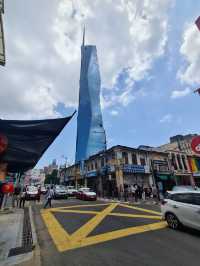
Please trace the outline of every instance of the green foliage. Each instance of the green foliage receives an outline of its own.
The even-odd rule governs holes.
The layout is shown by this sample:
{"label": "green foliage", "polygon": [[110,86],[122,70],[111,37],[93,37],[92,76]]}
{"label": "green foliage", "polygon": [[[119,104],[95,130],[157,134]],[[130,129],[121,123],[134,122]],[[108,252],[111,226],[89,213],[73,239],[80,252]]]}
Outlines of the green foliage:
{"label": "green foliage", "polygon": [[43,183],[48,184],[59,184],[59,180],[60,181],[58,177],[57,178],[58,174],[58,170],[54,169],[51,174],[47,174],[45,180],[45,182]]}

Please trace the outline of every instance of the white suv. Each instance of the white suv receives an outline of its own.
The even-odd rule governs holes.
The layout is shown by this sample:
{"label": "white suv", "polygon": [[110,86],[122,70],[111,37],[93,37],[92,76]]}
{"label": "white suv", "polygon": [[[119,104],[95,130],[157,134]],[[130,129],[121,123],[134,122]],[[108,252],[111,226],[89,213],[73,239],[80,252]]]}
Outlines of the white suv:
{"label": "white suv", "polygon": [[200,191],[170,191],[169,193],[168,191],[166,198],[162,201],[161,205],[161,209],[163,218],[164,219],[166,220],[170,228],[174,229],[178,229],[182,225],[190,227],[195,229],[200,230]]}

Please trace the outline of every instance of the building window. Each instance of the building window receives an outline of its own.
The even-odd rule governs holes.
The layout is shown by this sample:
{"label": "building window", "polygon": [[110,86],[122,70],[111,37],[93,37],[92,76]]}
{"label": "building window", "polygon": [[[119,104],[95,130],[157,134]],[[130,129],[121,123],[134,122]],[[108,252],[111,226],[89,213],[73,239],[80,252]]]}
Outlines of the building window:
{"label": "building window", "polygon": [[111,154],[111,157],[114,161],[115,159],[115,153],[114,152]]}
{"label": "building window", "polygon": [[145,158],[142,158],[141,156],[140,160],[140,164],[143,166],[147,165],[146,164]]}
{"label": "building window", "polygon": [[175,155],[176,154],[172,153],[172,162],[171,160],[172,165],[174,168],[174,170],[177,170],[177,167]]}
{"label": "building window", "polygon": [[101,161],[101,167],[104,167],[104,158],[102,156]]}
{"label": "building window", "polygon": [[95,169],[94,168],[93,165],[93,161],[91,164],[91,170]]}
{"label": "building window", "polygon": [[98,167],[97,162],[95,162],[95,169],[99,168]]}
{"label": "building window", "polygon": [[88,171],[90,171],[90,167],[89,163],[87,167]]}
{"label": "building window", "polygon": [[182,159],[183,165],[185,170],[188,170],[185,156],[183,155],[182,154]]}
{"label": "building window", "polygon": [[135,153],[132,153],[132,164],[137,165],[137,157]]}
{"label": "building window", "polygon": [[181,158],[179,154],[177,154],[177,158],[179,170],[180,168],[182,170],[183,169],[181,161]]}
{"label": "building window", "polygon": [[128,164],[128,153],[126,152],[122,152],[122,157],[125,164]]}

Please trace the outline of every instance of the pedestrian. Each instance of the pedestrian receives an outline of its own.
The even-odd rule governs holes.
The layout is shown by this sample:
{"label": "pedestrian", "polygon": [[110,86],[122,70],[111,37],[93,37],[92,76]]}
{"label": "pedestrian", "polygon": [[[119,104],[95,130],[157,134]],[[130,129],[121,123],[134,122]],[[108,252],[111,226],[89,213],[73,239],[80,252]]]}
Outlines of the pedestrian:
{"label": "pedestrian", "polygon": [[134,185],[135,191],[134,195],[135,197],[135,202],[137,202],[138,201],[139,193],[138,185],[136,184]]}
{"label": "pedestrian", "polygon": [[41,186],[39,186],[38,191],[37,199],[39,203],[40,202],[41,192]]}
{"label": "pedestrian", "polygon": [[20,207],[24,208],[25,207],[26,195],[26,189],[25,186],[21,192],[20,191],[20,196],[19,207],[22,208]]}
{"label": "pedestrian", "polygon": [[53,187],[52,185],[50,189],[48,186],[47,191],[46,198],[46,202],[44,206],[45,209],[49,204],[50,209],[51,207],[51,201],[53,197],[54,194]]}
{"label": "pedestrian", "polygon": [[[21,190],[21,186],[18,184],[14,189],[13,197],[12,200],[12,204],[13,208],[16,206],[18,207],[19,205],[20,196]],[[16,205],[15,204],[16,202]]]}
{"label": "pedestrian", "polygon": [[126,184],[124,184],[124,199],[126,203],[128,199],[128,185]]}

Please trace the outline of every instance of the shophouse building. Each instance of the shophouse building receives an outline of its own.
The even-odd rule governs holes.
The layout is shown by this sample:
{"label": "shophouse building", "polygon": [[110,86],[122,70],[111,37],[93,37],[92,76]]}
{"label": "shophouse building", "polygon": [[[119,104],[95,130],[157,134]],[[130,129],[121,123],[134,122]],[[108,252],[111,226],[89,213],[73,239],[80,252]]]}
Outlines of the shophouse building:
{"label": "shophouse building", "polygon": [[129,186],[136,184],[145,187],[152,187],[153,185],[157,185],[158,178],[164,179],[171,174],[169,166],[168,153],[160,151],[159,149],[155,148],[141,146],[138,148],[134,148],[118,145],[90,157],[84,162],[84,165],[76,164],[66,168],[64,172],[66,184],[73,184],[76,186],[87,186],[96,191],[99,195],[110,196],[117,191],[118,192],[123,192],[125,184]]}

